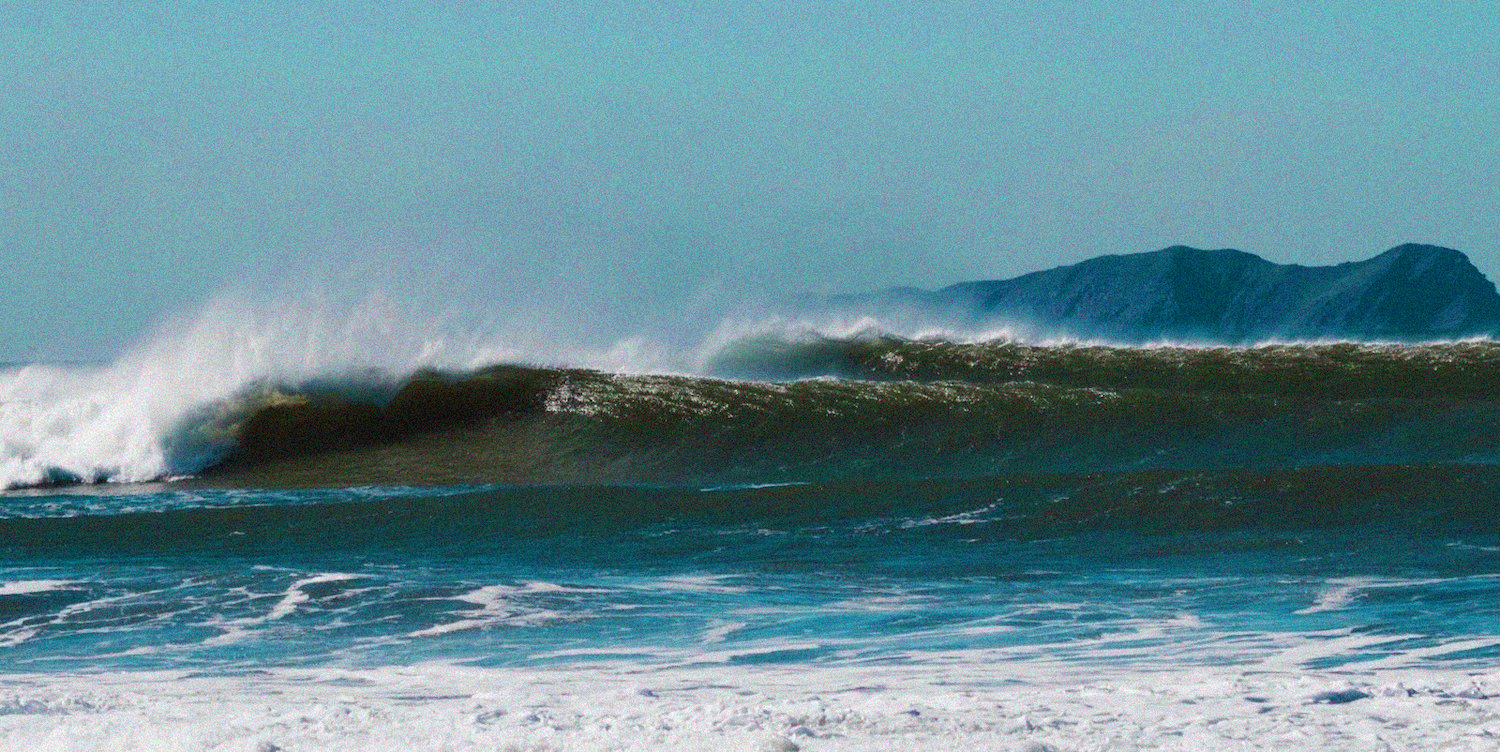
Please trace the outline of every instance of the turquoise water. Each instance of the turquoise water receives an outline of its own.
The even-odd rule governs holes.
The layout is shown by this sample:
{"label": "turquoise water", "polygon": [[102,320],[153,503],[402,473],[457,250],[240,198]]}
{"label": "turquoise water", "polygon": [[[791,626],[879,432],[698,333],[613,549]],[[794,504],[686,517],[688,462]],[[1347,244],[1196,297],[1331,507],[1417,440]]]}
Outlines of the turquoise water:
{"label": "turquoise water", "polygon": [[[1254,659],[1292,639],[1369,638],[1312,660],[1318,666],[1352,665],[1417,652],[1425,660],[1477,666],[1500,658],[1500,648],[1467,643],[1500,632],[1500,520],[1492,512],[1500,469],[1432,466],[1223,473],[1163,472],[722,488],[479,486],[256,491],[162,486],[94,492],[43,491],[8,498],[0,534],[0,643],[13,670],[197,668],[216,671],[304,665],[380,666],[429,659],[488,665],[552,664],[624,655],[654,666],[693,663],[911,663],[973,651],[1116,664],[1229,663]],[[1379,474],[1377,496],[1357,486]]]}

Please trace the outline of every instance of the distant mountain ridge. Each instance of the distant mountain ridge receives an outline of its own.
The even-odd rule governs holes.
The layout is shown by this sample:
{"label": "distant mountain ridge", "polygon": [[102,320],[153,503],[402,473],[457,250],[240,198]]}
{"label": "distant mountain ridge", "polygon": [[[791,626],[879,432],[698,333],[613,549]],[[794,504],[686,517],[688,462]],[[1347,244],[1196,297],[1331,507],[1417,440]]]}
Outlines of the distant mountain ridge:
{"label": "distant mountain ridge", "polygon": [[1500,329],[1500,292],[1460,251],[1431,245],[1403,244],[1364,261],[1317,267],[1275,264],[1248,252],[1227,249],[1207,250],[1176,246],[1152,252],[1105,256],[1004,280],[964,282],[934,291],[898,288],[868,295],[838,297],[831,302],[842,310],[921,310],[972,325],[1014,325],[1039,333],[1129,343],[1171,341],[1240,344],[1277,340],[1323,340],[1420,341],[1495,335]]}

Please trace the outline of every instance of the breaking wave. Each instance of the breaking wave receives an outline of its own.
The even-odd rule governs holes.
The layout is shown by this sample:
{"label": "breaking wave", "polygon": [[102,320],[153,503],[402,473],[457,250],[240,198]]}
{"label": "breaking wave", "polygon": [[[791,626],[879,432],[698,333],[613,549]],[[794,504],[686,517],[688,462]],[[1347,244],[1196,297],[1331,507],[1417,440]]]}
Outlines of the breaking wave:
{"label": "breaking wave", "polygon": [[0,374],[0,487],[156,480],[191,475],[227,484],[320,486],[365,483],[769,483],[912,477],[981,477],[1003,473],[1407,463],[1488,463],[1500,458],[1500,344],[1486,340],[1407,345],[1346,343],[1272,344],[1254,347],[1119,347],[1086,343],[1029,343],[932,331],[901,338],[871,325],[819,331],[786,324],[720,331],[698,350],[673,358],[637,341],[605,353],[508,348],[399,320],[376,304],[339,319],[324,311],[284,310],[271,315],[246,304],[222,303],[109,365],[88,367],[23,366]]}

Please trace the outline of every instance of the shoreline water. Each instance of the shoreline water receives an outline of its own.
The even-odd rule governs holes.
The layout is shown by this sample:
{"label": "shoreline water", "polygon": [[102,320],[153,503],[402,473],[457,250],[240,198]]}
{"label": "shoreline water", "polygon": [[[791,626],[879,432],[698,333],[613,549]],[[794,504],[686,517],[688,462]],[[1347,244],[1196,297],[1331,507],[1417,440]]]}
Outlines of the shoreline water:
{"label": "shoreline water", "polygon": [[977,748],[1023,751],[1262,749],[1492,749],[1500,729],[1500,677],[1491,672],[1446,671],[1290,672],[1260,667],[1161,667],[1143,672],[966,659],[928,666],[699,666],[646,670],[628,663],[548,669],[479,669],[459,666],[417,665],[378,670],[269,671],[219,677],[186,673],[0,676],[0,747],[19,749],[134,749],[257,752],[304,749],[381,751],[742,749],[755,751],[968,750]]}

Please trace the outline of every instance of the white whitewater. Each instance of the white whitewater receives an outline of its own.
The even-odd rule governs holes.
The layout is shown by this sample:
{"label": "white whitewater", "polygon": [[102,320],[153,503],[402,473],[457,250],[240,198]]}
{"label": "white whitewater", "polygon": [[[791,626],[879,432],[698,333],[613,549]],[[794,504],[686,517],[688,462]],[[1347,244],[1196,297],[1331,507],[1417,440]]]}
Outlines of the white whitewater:
{"label": "white whitewater", "polygon": [[1407,670],[1372,673],[1305,672],[1282,666],[1198,667],[1131,670],[1006,661],[983,662],[956,655],[951,663],[895,666],[693,666],[648,670],[629,662],[560,668],[488,669],[436,664],[369,670],[278,670],[239,676],[203,677],[181,672],[128,673],[93,676],[7,675],[0,682],[0,749],[45,752],[149,749],[159,752],[264,752],[300,750],[382,752],[680,750],[773,752],[951,751],[1079,752],[1101,750],[1494,750],[1500,737],[1499,674],[1444,670]]}
{"label": "white whitewater", "polygon": [[197,413],[225,402],[254,386],[296,385],[313,379],[391,385],[420,368],[467,370],[502,362],[578,365],[635,372],[664,368],[662,349],[643,339],[626,339],[604,348],[593,349],[510,334],[466,331],[437,317],[422,318],[382,295],[372,295],[351,306],[321,300],[253,301],[239,294],[217,298],[188,317],[165,327],[109,364],[73,366],[34,364],[0,370],[0,490],[61,480],[139,482],[195,472],[226,448],[229,436],[193,435],[188,424]]}

